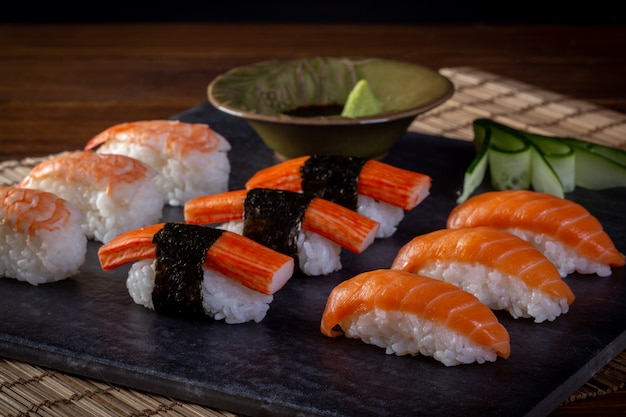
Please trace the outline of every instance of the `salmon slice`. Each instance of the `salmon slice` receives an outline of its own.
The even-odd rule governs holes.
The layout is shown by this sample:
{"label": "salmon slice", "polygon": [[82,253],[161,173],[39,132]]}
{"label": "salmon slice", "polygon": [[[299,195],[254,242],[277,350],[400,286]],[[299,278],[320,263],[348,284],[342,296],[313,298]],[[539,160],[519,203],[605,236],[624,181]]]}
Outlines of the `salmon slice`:
{"label": "salmon slice", "polygon": [[[403,169],[375,160],[367,160],[363,165],[358,178],[357,193],[401,208],[405,210],[411,210],[420,203],[429,195],[431,184],[431,178],[424,174]],[[304,156],[285,161],[259,171],[246,182],[246,189],[261,188],[274,188],[299,192],[302,191],[302,180],[301,169],[312,156]]]}
{"label": "salmon slice", "polygon": [[[237,281],[247,287],[270,296],[283,287],[293,274],[294,266],[294,259],[282,254],[243,236],[223,230],[221,235],[208,250],[203,265],[205,267]],[[153,241],[154,234],[164,227],[164,223],[159,223],[121,234],[99,248],[98,255],[101,266],[104,270],[111,270],[127,263],[145,259],[152,259],[156,257],[156,245]]]}
{"label": "salmon slice", "polygon": [[[393,262],[391,268],[427,276],[455,284],[460,288],[472,293],[492,309],[506,309],[515,317],[535,317],[536,321],[553,320],[559,315],[568,311],[568,306],[573,302],[575,297],[569,286],[564,282],[557,268],[532,244],[504,230],[485,226],[460,229],[443,229],[415,237],[400,249]],[[546,308],[546,302],[551,308]]]}
{"label": "salmon slice", "polygon": [[[337,285],[330,293],[321,320],[320,329],[323,334],[330,337],[336,337],[346,333],[348,325],[356,316],[369,312],[381,310],[387,313],[399,312],[415,316],[422,322],[434,323],[438,328],[444,328],[501,357],[508,358],[510,354],[510,338],[508,332],[490,309],[473,295],[445,282],[399,270],[382,269],[362,273]],[[440,337],[434,334],[425,335],[424,340]],[[342,330],[335,329],[338,325]]]}
{"label": "salmon slice", "polygon": [[[447,221],[447,227],[454,229],[481,226],[490,226],[511,231],[528,240],[529,236],[517,231],[528,232],[535,236],[543,235],[569,249],[579,256],[597,264],[612,266],[623,266],[625,262],[624,255],[617,250],[609,235],[605,232],[601,223],[581,205],[569,200],[544,193],[526,190],[490,191],[473,197],[455,207],[451,212]],[[554,257],[546,254],[560,268],[560,264]]]}

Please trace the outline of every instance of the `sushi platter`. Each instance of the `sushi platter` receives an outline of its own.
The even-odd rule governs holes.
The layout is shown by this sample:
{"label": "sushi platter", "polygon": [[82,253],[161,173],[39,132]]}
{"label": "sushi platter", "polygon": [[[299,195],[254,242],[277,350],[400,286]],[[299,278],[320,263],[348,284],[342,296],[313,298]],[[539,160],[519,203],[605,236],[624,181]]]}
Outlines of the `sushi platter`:
{"label": "sushi platter", "polygon": [[[276,294],[264,321],[232,325],[207,319],[178,319],[159,314],[133,303],[126,288],[127,266],[104,272],[99,266],[96,241],[89,244],[86,262],[77,276],[57,283],[35,286],[8,279],[0,279],[0,356],[250,416],[393,416],[410,415],[433,416],[545,416],[626,347],[626,269],[614,268],[611,277],[572,274],[565,279],[576,296],[569,312],[551,322],[535,323],[529,319],[513,319],[505,313],[495,313],[511,336],[511,356],[491,363],[447,367],[429,357],[385,355],[384,350],[349,338],[329,338],[320,333],[320,318],[330,291],[341,281],[365,271],[389,267],[399,249],[414,236],[445,227],[448,214],[454,208],[465,169],[474,157],[473,145],[465,140],[407,132],[383,160],[390,164],[432,176],[432,190],[427,199],[406,215],[395,234],[389,238],[376,240],[362,255],[342,251],[343,269],[325,276],[309,277],[299,272]],[[254,172],[278,162],[249,126],[205,103],[173,117],[182,121],[207,123],[229,140],[233,148],[229,153],[232,168],[229,189],[241,189]],[[579,188],[565,196],[583,205],[601,222],[621,252],[626,252],[626,189],[591,191]],[[181,208],[166,207],[165,221],[181,221],[183,216]],[[477,192],[491,189],[486,181]]]}

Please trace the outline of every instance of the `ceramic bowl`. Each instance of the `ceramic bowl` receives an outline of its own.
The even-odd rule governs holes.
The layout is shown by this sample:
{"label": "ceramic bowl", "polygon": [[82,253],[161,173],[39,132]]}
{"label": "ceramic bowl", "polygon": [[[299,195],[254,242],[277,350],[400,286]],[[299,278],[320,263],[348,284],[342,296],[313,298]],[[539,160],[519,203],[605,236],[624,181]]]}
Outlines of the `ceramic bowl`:
{"label": "ceramic bowl", "polygon": [[[214,79],[208,86],[208,99],[218,110],[246,120],[268,147],[274,150],[279,160],[314,154],[347,155],[375,158],[382,158],[406,131],[415,117],[443,103],[453,94],[454,88],[450,80],[429,68],[411,63],[387,59],[371,58],[317,57],[288,60],[266,61],[232,69]],[[342,117],[340,113],[352,88],[360,79],[365,79],[382,108],[380,112],[366,117],[352,118]]]}

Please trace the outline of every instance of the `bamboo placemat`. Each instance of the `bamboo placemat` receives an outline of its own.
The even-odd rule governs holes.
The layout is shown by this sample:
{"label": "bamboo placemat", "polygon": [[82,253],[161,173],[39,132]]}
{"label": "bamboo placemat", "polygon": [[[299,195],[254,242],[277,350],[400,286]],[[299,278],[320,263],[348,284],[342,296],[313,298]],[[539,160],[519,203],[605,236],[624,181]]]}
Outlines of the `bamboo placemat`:
{"label": "bamboo placemat", "polygon": [[[513,80],[472,68],[441,68],[441,73],[449,78],[456,87],[455,94],[444,104],[416,119],[410,127],[411,131],[467,140],[473,140],[472,121],[477,118],[490,118],[505,124],[539,134],[574,137],[619,148],[626,149],[626,115]],[[0,415],[8,417],[45,416],[116,416],[237,417],[234,414],[180,401],[172,398],[141,392],[24,363],[0,358]],[[610,393],[623,388],[626,382],[626,352],[625,350],[567,399],[568,402]],[[7,161],[0,163],[0,185],[16,184],[41,159],[29,158],[21,161]]]}
{"label": "bamboo placemat", "polygon": [[504,124],[538,134],[558,136],[569,136],[626,150],[626,115],[534,86],[468,67],[442,68],[441,73],[449,78],[455,85],[455,94],[442,105],[416,119],[408,129],[412,131],[468,140],[473,140],[472,121],[478,118],[490,118]]}

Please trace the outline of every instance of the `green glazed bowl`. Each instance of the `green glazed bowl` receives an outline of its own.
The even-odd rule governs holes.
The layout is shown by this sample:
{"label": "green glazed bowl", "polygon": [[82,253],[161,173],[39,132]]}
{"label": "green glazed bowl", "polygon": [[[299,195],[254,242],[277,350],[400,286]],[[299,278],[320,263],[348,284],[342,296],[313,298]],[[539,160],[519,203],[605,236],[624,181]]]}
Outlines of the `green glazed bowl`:
{"label": "green glazed bowl", "polygon": [[[454,92],[453,84],[448,79],[432,69],[406,62],[375,58],[316,57],[290,60],[273,60],[235,68],[215,78],[208,86],[208,99],[218,110],[245,119],[265,143],[281,160],[315,154],[360,156],[375,159],[383,157],[406,131],[415,117],[445,102]],[[382,106],[381,112],[367,117],[355,118],[341,117],[340,112],[352,88],[361,79],[365,79],[375,96]],[[303,115],[303,111],[312,111],[313,114]],[[321,110],[331,112],[323,115]]]}

